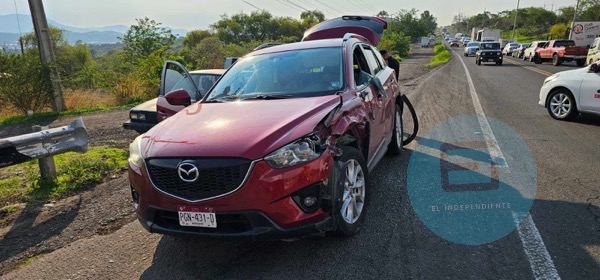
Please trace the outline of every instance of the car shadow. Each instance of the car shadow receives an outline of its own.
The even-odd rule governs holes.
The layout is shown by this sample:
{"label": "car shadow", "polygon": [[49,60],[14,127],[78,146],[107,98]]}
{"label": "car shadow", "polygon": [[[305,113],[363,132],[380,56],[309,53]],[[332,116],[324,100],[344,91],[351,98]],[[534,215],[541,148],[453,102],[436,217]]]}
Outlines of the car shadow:
{"label": "car shadow", "polygon": [[[499,276],[497,268],[490,271],[485,270],[497,264],[470,265],[471,256],[494,247],[504,248],[497,254],[506,254],[503,260],[507,262],[500,268],[511,273],[514,278],[526,278],[532,271],[518,271],[515,267],[530,268],[520,243],[517,230],[513,230],[508,236],[490,244],[475,246],[460,245],[448,242],[436,236],[420,222],[415,222],[417,216],[408,199],[406,178],[409,158],[416,152],[406,148],[400,158],[386,157],[374,171],[372,182],[377,193],[373,194],[371,207],[363,231],[353,238],[342,238],[331,236],[308,238],[289,243],[276,241],[268,242],[225,241],[188,237],[163,236],[156,247],[151,266],[141,275],[140,279],[295,279],[318,278],[322,279],[353,278],[441,278],[440,270],[448,278],[468,278],[478,275],[512,278],[508,275]],[[531,213],[542,213],[533,216],[560,276],[566,279],[580,279],[585,275],[600,275],[600,264],[587,252],[586,247],[600,246],[600,209],[592,203],[584,204],[561,201],[535,200]],[[573,268],[572,260],[576,260],[578,269]],[[398,179],[389,184],[390,176]],[[390,170],[399,170],[394,175],[390,175]],[[573,213],[588,213],[584,215],[573,215]],[[513,254],[520,257],[512,259]],[[384,205],[393,205],[390,209]]]}
{"label": "car shadow", "polygon": [[[53,216],[49,220],[38,221],[40,213],[43,211],[43,205],[35,203],[28,203],[13,223],[11,229],[0,239],[0,262],[3,262],[28,250],[36,246],[40,246],[44,241],[51,240],[52,237],[60,234],[77,216],[81,207],[81,197],[75,205],[68,210],[64,210],[58,214]],[[0,271],[6,269],[3,265]]]}

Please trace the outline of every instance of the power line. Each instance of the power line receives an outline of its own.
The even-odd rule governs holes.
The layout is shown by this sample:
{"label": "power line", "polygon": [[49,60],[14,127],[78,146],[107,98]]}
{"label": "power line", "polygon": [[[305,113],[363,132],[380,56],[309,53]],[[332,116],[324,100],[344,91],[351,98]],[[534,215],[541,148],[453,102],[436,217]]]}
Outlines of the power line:
{"label": "power line", "polygon": [[276,0],[276,2],[278,2],[286,6],[294,9],[298,11],[302,11],[302,10],[294,6],[289,4],[286,2],[282,0]]}
{"label": "power line", "polygon": [[289,0],[284,0],[287,2],[305,11],[309,11],[309,10],[300,5],[297,4]]}
{"label": "power line", "polygon": [[244,0],[242,0],[243,2],[259,10],[265,10],[263,9],[262,9]]}
{"label": "power line", "polygon": [[307,0],[298,0],[301,2],[305,5],[307,5],[309,6],[313,9],[318,9],[320,8],[316,7],[317,6],[311,3]]}
{"label": "power line", "polygon": [[343,14],[344,13],[340,11],[318,0],[314,0],[324,6],[328,7],[330,9]]}

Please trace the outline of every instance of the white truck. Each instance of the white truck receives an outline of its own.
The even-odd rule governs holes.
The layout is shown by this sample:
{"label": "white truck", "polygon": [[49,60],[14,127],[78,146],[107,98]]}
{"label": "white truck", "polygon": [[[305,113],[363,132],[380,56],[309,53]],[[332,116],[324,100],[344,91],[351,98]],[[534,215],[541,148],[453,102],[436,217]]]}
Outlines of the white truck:
{"label": "white truck", "polygon": [[483,42],[484,40],[489,42],[490,41],[498,41],[500,37],[500,30],[498,29],[492,29],[485,28],[481,29],[476,31],[477,32],[473,31],[474,38],[473,36],[471,40],[476,41]]}

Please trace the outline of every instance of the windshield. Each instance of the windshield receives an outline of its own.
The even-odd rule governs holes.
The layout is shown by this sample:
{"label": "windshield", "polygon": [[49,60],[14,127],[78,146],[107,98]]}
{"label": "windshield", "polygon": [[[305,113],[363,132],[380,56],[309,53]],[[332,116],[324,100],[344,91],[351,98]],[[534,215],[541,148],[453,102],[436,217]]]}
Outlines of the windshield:
{"label": "windshield", "polygon": [[575,46],[575,42],[573,41],[556,41],[554,46],[557,47],[570,47]]}
{"label": "windshield", "polygon": [[220,81],[213,89],[208,97],[207,101],[218,99],[243,99],[261,96],[279,97],[306,97],[333,94],[342,89],[343,81],[342,48],[320,48],[319,49],[299,50],[265,54],[247,57],[239,60]]}
{"label": "windshield", "polygon": [[513,48],[515,48],[519,46],[519,44],[517,43],[512,43],[509,45]]}
{"label": "windshield", "polygon": [[478,47],[479,45],[479,43],[477,42],[473,42],[471,43],[470,43],[466,46],[469,47]]}
{"label": "windshield", "polygon": [[500,49],[500,43],[481,43],[480,45],[480,49],[484,50],[495,49]]}

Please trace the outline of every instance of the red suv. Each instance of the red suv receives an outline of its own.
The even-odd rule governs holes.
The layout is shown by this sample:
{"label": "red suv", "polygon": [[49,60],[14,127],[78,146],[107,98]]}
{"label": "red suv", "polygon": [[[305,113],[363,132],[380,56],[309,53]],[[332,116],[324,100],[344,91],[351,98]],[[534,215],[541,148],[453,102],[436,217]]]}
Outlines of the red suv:
{"label": "red suv", "polygon": [[334,231],[350,236],[358,232],[363,224],[372,190],[369,180],[369,174],[385,154],[399,154],[402,148],[402,110],[398,84],[393,70],[387,66],[376,47],[387,24],[383,19],[371,17],[349,16],[324,22],[307,31],[302,42],[275,46],[255,51],[238,60],[220,79],[200,101],[192,104],[186,89],[173,90],[165,97],[174,106],[187,106],[183,110],[161,122],[147,133],[137,138],[130,146],[129,171],[133,204],[142,225],[151,232],[167,234],[184,234],[201,236],[257,239],[292,239]]}

